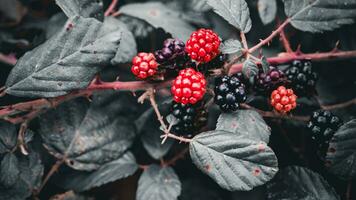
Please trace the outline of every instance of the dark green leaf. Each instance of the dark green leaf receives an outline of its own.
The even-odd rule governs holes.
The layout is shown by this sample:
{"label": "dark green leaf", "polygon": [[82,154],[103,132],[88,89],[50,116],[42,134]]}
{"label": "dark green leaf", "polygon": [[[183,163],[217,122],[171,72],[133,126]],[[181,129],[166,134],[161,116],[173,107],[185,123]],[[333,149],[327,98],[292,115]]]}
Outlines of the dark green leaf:
{"label": "dark green leaf", "polygon": [[278,166],[277,159],[273,151],[263,142],[257,142],[238,135],[234,133],[222,131],[209,131],[195,136],[190,144],[190,153],[193,163],[201,170],[213,179],[223,188],[232,191],[240,190],[244,191],[251,190],[255,187],[265,184],[268,181],[275,175],[278,170]]}
{"label": "dark green leaf", "polygon": [[5,187],[0,183],[0,199],[13,200],[23,200],[30,196],[34,190],[38,189],[40,185],[43,174],[44,169],[40,159],[40,155],[33,151],[30,151],[30,154],[26,156],[20,155],[17,157],[18,161],[18,165],[19,173],[18,177],[15,183],[10,187]]}
{"label": "dark green leaf", "polygon": [[149,168],[144,171],[140,178],[138,183],[138,187],[136,195],[136,200],[176,200],[179,195],[180,195],[181,191],[181,183],[179,179],[174,171],[172,167],[165,167],[163,168],[157,165],[150,165]]}
{"label": "dark green leaf", "polygon": [[323,200],[336,200],[340,199],[332,187],[318,174],[306,168],[296,166],[292,166],[284,169],[279,172],[272,181],[267,184],[267,194],[268,199],[273,200]]}
{"label": "dark green leaf", "polygon": [[4,187],[8,188],[15,184],[18,179],[20,172],[18,166],[19,165],[17,157],[12,153],[6,153],[1,162],[0,169],[0,185],[4,186]]}
{"label": "dark green leaf", "polygon": [[264,73],[267,73],[269,71],[270,67],[270,66],[269,62],[268,62],[266,57],[264,56],[261,57],[261,62],[262,68]]}
{"label": "dark green leaf", "polygon": [[242,55],[242,49],[241,42],[238,40],[232,39],[228,39],[230,40],[227,40],[222,43],[221,44],[220,49],[222,53],[227,54],[235,54],[235,52],[238,56]]}
{"label": "dark green leaf", "polygon": [[121,63],[126,63],[131,61],[133,57],[137,54],[137,47],[135,39],[132,33],[128,28],[125,23],[115,18],[111,17],[106,17],[104,22],[104,26],[114,27],[119,30],[122,34],[122,38],[124,38],[120,43],[119,48],[115,56],[111,61],[112,65],[117,65]]}
{"label": "dark green leaf", "polygon": [[86,172],[76,171],[72,173],[66,174],[65,173],[65,177],[60,179],[60,184],[63,188],[68,189],[74,190],[79,192],[91,189],[92,188],[100,186],[104,184],[128,177],[136,172],[138,168],[138,164],[137,164],[134,156],[131,152],[127,152],[116,160],[110,162],[103,165],[98,169],[92,172]]}
{"label": "dark green leaf", "polygon": [[327,152],[326,161],[327,166],[329,169],[329,171],[336,175],[345,179],[352,179],[356,177],[356,118],[346,123],[338,129],[338,130],[334,135],[329,145],[329,151]]}
{"label": "dark green leaf", "polygon": [[69,18],[72,18],[76,16],[80,16],[86,18],[95,18],[99,20],[99,21],[103,21],[104,19],[103,6],[103,2],[100,0],[55,0],[58,5]]}
{"label": "dark green leaf", "polygon": [[257,6],[260,18],[264,25],[271,23],[275,19],[277,12],[277,5],[276,0],[259,0]]}
{"label": "dark green leaf", "polygon": [[0,3],[0,16],[3,18],[0,23],[1,26],[5,21],[5,25],[7,24],[11,25],[19,23],[26,14],[27,12],[27,10],[25,6],[23,6],[19,0],[1,0]]}
{"label": "dark green leaf", "polygon": [[6,92],[11,95],[33,97],[53,97],[63,95],[75,89],[86,88],[97,72],[101,70],[103,66],[108,65],[118,50],[121,34],[120,32],[114,29],[104,28],[103,24],[95,19],[89,18],[76,17],[70,22],[56,35],[40,46],[24,55],[17,63],[11,72],[6,83]]}
{"label": "dark green leaf", "polygon": [[2,154],[6,152],[10,152],[15,146],[17,142],[17,130],[16,126],[8,122],[1,120],[0,121],[0,154]]}
{"label": "dark green leaf", "polygon": [[173,37],[178,38],[184,40],[184,41],[188,39],[191,33],[194,29],[190,24],[180,18],[180,13],[167,7],[163,4],[159,2],[149,2],[147,3],[139,3],[127,4],[120,8],[119,13],[131,16],[144,20],[156,28],[161,28],[170,33]]}
{"label": "dark green leaf", "polygon": [[250,17],[250,14],[249,9],[245,0],[208,0],[207,3],[212,7],[214,11],[232,25],[241,31],[245,33],[249,32],[251,28],[252,24]]}
{"label": "dark green leaf", "polygon": [[160,129],[160,124],[158,120],[156,120],[156,116],[152,108],[148,110],[136,121],[137,128],[141,136],[141,140],[144,147],[151,156],[155,159],[159,159],[163,157],[169,150],[175,141],[171,139],[167,139],[165,143],[161,144],[162,140],[160,137],[163,133]]}
{"label": "dark green leaf", "polygon": [[244,76],[248,79],[249,79],[257,75],[258,73],[258,67],[255,62],[254,63],[251,59],[247,59],[243,64],[242,72]]}
{"label": "dark green leaf", "polygon": [[94,96],[91,107],[85,99],[79,99],[68,102],[61,105],[57,108],[49,111],[40,118],[40,133],[44,141],[44,144],[51,154],[60,159],[66,157],[65,162],[71,167],[78,170],[93,170],[97,169],[102,165],[111,161],[118,159],[131,145],[135,136],[135,128],[131,118],[126,112],[128,103],[124,102],[126,93],[113,92],[106,94],[101,93]]}
{"label": "dark green leaf", "polygon": [[320,32],[333,30],[343,25],[353,23],[356,16],[356,0],[345,0],[341,1],[333,0],[302,0],[304,1],[296,0],[284,0],[285,14],[291,19],[291,23],[294,27],[303,31],[316,32]]}
{"label": "dark green leaf", "polygon": [[216,130],[220,130],[234,133],[242,136],[249,139],[257,141],[262,141],[268,144],[269,140],[270,133],[270,128],[265,122],[261,116],[256,111],[250,110],[238,110],[237,112],[231,113],[222,113],[219,118],[216,126]]}

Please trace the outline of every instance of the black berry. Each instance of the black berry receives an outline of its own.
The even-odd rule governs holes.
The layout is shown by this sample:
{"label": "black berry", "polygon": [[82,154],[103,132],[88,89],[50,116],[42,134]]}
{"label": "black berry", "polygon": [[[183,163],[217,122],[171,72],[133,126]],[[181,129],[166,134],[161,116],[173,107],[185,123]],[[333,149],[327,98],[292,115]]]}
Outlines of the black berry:
{"label": "black berry", "polygon": [[310,120],[307,125],[308,130],[309,129],[311,136],[312,140],[314,141],[318,148],[318,149],[323,156],[328,148],[329,144],[329,143],[334,134],[337,130],[342,124],[342,121],[336,116],[329,111],[324,111],[320,110],[322,111],[317,111],[313,113]]}
{"label": "black berry", "polygon": [[318,76],[317,75],[313,70],[311,61],[305,60],[296,60],[291,63],[291,64],[289,68],[287,69],[286,74],[287,78],[289,81],[290,87],[295,91],[298,96],[309,96],[315,94],[315,87]]}
{"label": "black berry", "polygon": [[215,95],[215,99],[214,99],[216,104],[219,105],[220,109],[225,112],[235,111],[239,108],[239,104],[245,102],[247,98],[245,90],[245,86],[238,77],[239,76],[234,75],[232,76],[225,76],[218,78],[215,79],[215,90],[214,88]]}
{"label": "black berry", "polygon": [[186,55],[185,52],[185,46],[184,42],[178,39],[173,39],[171,38],[164,41],[163,48],[160,50],[155,51],[155,56],[158,63],[162,64],[166,63],[170,63],[175,62],[175,59],[178,58],[183,57]]}
{"label": "black berry", "polygon": [[284,85],[284,84],[286,80],[284,73],[280,70],[276,68],[271,66],[267,72],[262,72],[264,71],[260,70],[258,75],[256,76],[255,77],[254,84],[254,88],[257,93],[264,94],[268,94],[279,87],[279,86]]}
{"label": "black berry", "polygon": [[186,135],[189,134],[193,134],[197,131],[199,131],[202,127],[206,125],[207,121],[207,113],[202,104],[200,103],[192,105],[193,104],[184,104],[173,102],[172,107],[172,115],[179,121],[172,128],[172,132],[176,134]]}

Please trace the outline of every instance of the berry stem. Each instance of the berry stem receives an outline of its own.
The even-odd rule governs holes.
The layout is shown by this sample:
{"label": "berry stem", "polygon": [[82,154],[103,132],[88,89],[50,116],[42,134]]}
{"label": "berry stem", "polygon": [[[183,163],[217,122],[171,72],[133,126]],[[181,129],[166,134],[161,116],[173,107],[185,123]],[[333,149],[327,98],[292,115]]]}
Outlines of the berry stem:
{"label": "berry stem", "polygon": [[[305,54],[300,52],[286,53],[282,53],[278,55],[280,56],[267,58],[267,61],[272,65],[279,65],[289,63],[293,61],[294,60],[304,60],[306,59],[314,61],[323,61],[337,59],[356,58],[356,50],[350,51],[345,51],[333,50],[329,52],[319,53],[309,53]],[[236,73],[241,71],[243,63],[238,63],[240,64],[234,64],[230,69],[229,73],[232,74]],[[258,62],[256,64],[260,65],[262,63]]]}
{"label": "berry stem", "polygon": [[281,24],[279,24],[281,25],[266,38],[262,40],[257,44],[248,50],[249,53],[252,53],[257,50],[263,46],[267,44],[275,37],[281,33],[286,26],[290,23],[290,19],[288,18]]}
{"label": "berry stem", "polygon": [[243,48],[247,50],[248,48],[247,40],[244,32],[241,31],[240,33],[240,37],[243,45]]}
{"label": "berry stem", "polygon": [[189,143],[193,140],[192,139],[183,137],[184,136],[178,136],[174,134],[170,133],[165,133],[167,134],[161,135],[161,138],[163,138],[163,140],[167,138],[171,138],[179,141],[185,143]]}
{"label": "berry stem", "polygon": [[57,172],[60,167],[64,162],[64,159],[60,159],[62,160],[57,160],[56,163],[52,166],[50,170],[47,174],[42,182],[42,183],[39,189],[34,192],[35,195],[37,196],[42,190],[47,183],[48,181],[55,172]]}
{"label": "berry stem", "polygon": [[113,14],[113,12],[115,8],[118,3],[118,0],[112,0],[112,1],[108,8],[105,12],[104,15],[107,16],[109,16],[112,12]]}

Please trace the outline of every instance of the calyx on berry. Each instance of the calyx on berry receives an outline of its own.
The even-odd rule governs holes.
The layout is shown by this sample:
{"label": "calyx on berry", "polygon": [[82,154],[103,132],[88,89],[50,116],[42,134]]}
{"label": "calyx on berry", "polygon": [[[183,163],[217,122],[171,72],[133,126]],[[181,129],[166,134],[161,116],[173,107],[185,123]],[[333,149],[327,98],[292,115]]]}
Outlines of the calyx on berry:
{"label": "calyx on berry", "polygon": [[146,79],[155,75],[157,71],[158,64],[156,61],[155,56],[151,53],[146,53],[142,52],[140,53],[132,59],[132,65],[131,70],[134,75],[140,79]]}
{"label": "calyx on berry", "polygon": [[199,30],[192,33],[190,37],[186,43],[186,46],[185,51],[187,52],[191,59],[201,63],[205,63],[210,61],[216,57],[219,53],[219,47],[221,42],[219,37],[216,33],[209,29],[199,29]]}
{"label": "calyx on berry", "polygon": [[189,104],[194,104],[198,102],[198,101],[202,99],[206,91],[206,85],[207,83],[203,74],[194,70],[193,68],[188,68],[180,71],[179,74],[173,82],[173,87],[172,85],[171,91],[174,97],[174,101],[179,103],[186,104],[191,103]]}
{"label": "calyx on berry", "polygon": [[283,86],[279,86],[277,89],[272,92],[271,97],[271,104],[275,109],[277,111],[282,113],[286,113],[296,108],[296,103],[297,97],[294,93],[292,89],[287,89]]}

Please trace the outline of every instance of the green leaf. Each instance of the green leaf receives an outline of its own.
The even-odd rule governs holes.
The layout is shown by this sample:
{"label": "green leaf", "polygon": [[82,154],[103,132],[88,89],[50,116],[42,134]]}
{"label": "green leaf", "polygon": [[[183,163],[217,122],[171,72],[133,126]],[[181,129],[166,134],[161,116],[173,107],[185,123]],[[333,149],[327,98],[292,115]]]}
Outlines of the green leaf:
{"label": "green leaf", "polygon": [[195,30],[190,24],[185,21],[181,19],[180,13],[176,11],[169,8],[163,4],[159,2],[150,2],[146,3],[137,3],[127,4],[121,7],[119,11],[122,15],[123,14],[138,18],[147,22],[156,28],[161,28],[172,35],[173,37],[178,38],[184,41],[188,39],[191,33]]}
{"label": "green leaf", "polygon": [[72,90],[84,88],[89,84],[97,72],[98,72],[106,65],[110,64],[111,59],[114,57],[118,49],[121,36],[120,32],[114,29],[104,28],[102,23],[92,18],[88,18],[76,17],[70,22],[57,34],[38,47],[24,55],[17,63],[11,72],[6,83],[6,93],[17,96],[34,97],[54,97],[66,94]]}
{"label": "green leaf", "polygon": [[245,33],[249,32],[251,28],[252,24],[250,17],[250,14],[249,9],[245,0],[208,0],[207,3],[212,7],[214,11],[232,25],[241,31]]}
{"label": "green leaf", "polygon": [[257,6],[260,18],[261,18],[262,23],[266,25],[267,24],[271,23],[275,19],[277,12],[277,4],[276,0],[258,0]]}
{"label": "green leaf", "polygon": [[18,179],[20,172],[18,166],[19,165],[17,157],[12,153],[6,153],[1,162],[0,169],[0,185],[2,185],[7,188],[10,187],[15,184]]}
{"label": "green leaf", "polygon": [[138,131],[141,136],[140,138],[142,143],[144,147],[151,157],[158,160],[159,159],[163,157],[170,149],[174,143],[174,140],[168,138],[164,144],[162,144],[162,140],[160,137],[163,133],[160,129],[160,124],[158,120],[156,120],[156,116],[155,113],[151,107],[150,109],[145,112],[136,122],[136,124]]}
{"label": "green leaf", "polygon": [[0,121],[0,154],[7,153],[5,152],[10,152],[15,146],[17,142],[17,130],[16,126],[8,122],[1,120]]}
{"label": "green leaf", "polygon": [[67,174],[63,177],[60,178],[59,183],[63,188],[68,189],[74,190],[80,192],[87,190],[121,179],[125,178],[133,174],[137,171],[138,167],[134,156],[131,152],[127,152],[119,158],[103,165],[95,171],[89,172],[76,171],[72,173]]}
{"label": "green leaf", "polygon": [[244,76],[248,79],[249,79],[257,75],[259,70],[258,71],[258,67],[255,62],[250,59],[247,59],[243,64],[242,72]]}
{"label": "green leaf", "polygon": [[[13,200],[21,200],[25,199],[31,195],[33,191],[39,188],[43,174],[44,169],[40,159],[40,155],[32,150],[31,150],[29,155],[26,156],[22,155],[17,156],[17,167],[19,171],[15,184],[8,187],[4,187],[3,183],[0,183],[0,199]],[[12,168],[7,170],[13,170]]]}
{"label": "green leaf", "polygon": [[149,166],[149,168],[144,171],[139,180],[138,185],[136,196],[136,200],[176,200],[179,195],[180,195],[181,191],[181,183],[179,179],[174,171],[172,167],[161,167],[154,164]]}
{"label": "green leaf", "polygon": [[356,1],[352,0],[344,0],[342,1],[332,0],[284,0],[285,13],[290,19],[291,24],[296,28],[300,30],[305,31],[314,32],[314,33],[333,30],[343,25],[348,24],[353,24],[356,16]]}
{"label": "green leaf", "polygon": [[261,62],[263,73],[267,73],[269,71],[270,67],[270,65],[266,57],[264,56],[261,57]]}
{"label": "green leaf", "polygon": [[318,199],[336,200],[340,199],[332,187],[318,174],[306,168],[302,167],[294,166],[290,166],[280,171],[275,177],[272,181],[267,184],[267,199],[272,200],[320,200]]}
{"label": "green leaf", "polygon": [[100,0],[56,0],[57,5],[59,6],[68,17],[68,18],[72,18],[76,16],[80,16],[86,18],[95,18],[99,20],[99,21],[103,21],[104,19],[103,6],[103,2]]}
{"label": "green leaf", "polygon": [[230,40],[227,40],[222,43],[221,44],[220,49],[222,53],[227,54],[237,54],[238,56],[242,55],[242,46],[240,41],[238,40],[232,39],[228,39]]}
{"label": "green leaf", "polygon": [[193,163],[201,170],[213,179],[218,184],[223,188],[232,191],[247,191],[264,184],[271,179],[278,172],[278,166],[277,159],[273,151],[263,142],[257,142],[238,135],[234,133],[223,131],[209,131],[195,136],[190,144],[190,153]]}
{"label": "green leaf", "polygon": [[330,172],[336,175],[345,179],[352,179],[356,177],[356,119],[354,119],[341,126],[332,138],[329,145],[329,149],[326,156],[326,163],[328,168]]}
{"label": "green leaf", "polygon": [[104,26],[113,27],[122,33],[122,38],[124,38],[120,43],[119,48],[115,56],[111,61],[112,66],[113,65],[117,65],[123,63],[131,62],[132,58],[137,54],[137,47],[136,42],[134,36],[130,30],[128,28],[125,23],[115,18],[111,17],[106,17],[104,22]]}
{"label": "green leaf", "polygon": [[262,141],[268,144],[269,140],[269,137],[271,133],[270,128],[263,119],[260,114],[255,111],[251,110],[238,110],[237,112],[229,113],[222,113],[219,118],[216,126],[216,130],[226,131],[227,132],[231,132],[249,139],[257,141],[257,142]]}
{"label": "green leaf", "polygon": [[64,158],[67,165],[75,169],[88,171],[97,169],[102,165],[117,159],[130,147],[135,136],[135,128],[131,117],[126,113],[127,106],[131,104],[124,100],[127,93],[113,92],[108,93],[100,93],[94,96],[91,106],[85,99],[72,100],[66,103],[62,104],[57,108],[49,111],[40,117],[40,133],[45,146],[51,154],[59,159]]}

